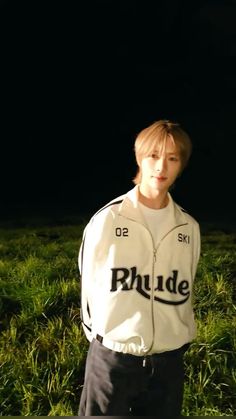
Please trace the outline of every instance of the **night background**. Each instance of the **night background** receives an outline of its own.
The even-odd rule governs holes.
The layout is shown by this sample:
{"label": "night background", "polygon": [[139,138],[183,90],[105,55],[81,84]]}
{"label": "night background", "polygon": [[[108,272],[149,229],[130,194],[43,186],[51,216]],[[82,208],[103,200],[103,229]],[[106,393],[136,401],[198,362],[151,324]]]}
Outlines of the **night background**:
{"label": "night background", "polygon": [[139,131],[154,121],[162,118],[176,120],[189,134],[193,143],[193,153],[188,167],[178,181],[172,194],[176,201],[200,221],[220,220],[235,224],[235,204],[236,69],[236,0],[179,0],[145,1],[130,0],[64,1],[22,1],[0,0],[1,70],[1,117],[0,131],[1,153],[1,184],[0,207],[1,223],[9,216],[13,221],[24,215],[29,217],[35,214],[81,214],[92,213],[112,199],[132,188],[136,169],[133,148],[135,138]]}

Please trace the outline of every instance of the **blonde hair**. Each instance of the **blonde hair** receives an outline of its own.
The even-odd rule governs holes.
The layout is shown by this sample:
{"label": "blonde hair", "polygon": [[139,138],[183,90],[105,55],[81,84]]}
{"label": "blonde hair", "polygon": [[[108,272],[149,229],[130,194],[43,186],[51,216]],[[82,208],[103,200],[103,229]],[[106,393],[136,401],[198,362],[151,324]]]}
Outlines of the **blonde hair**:
{"label": "blonde hair", "polygon": [[137,174],[133,180],[134,184],[139,184],[141,180],[141,173],[140,168],[141,160],[155,150],[165,150],[167,139],[169,136],[178,149],[180,154],[181,166],[181,173],[187,165],[192,151],[192,144],[190,139],[187,133],[182,129],[178,123],[172,122],[168,120],[160,120],[155,122],[143,130],[137,135],[134,146],[135,155],[138,168]]}

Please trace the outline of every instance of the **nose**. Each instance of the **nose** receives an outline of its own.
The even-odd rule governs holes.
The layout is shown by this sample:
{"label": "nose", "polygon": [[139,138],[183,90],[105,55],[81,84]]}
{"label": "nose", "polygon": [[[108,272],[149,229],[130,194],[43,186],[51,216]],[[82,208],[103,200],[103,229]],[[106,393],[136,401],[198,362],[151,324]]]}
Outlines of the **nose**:
{"label": "nose", "polygon": [[158,172],[162,172],[165,171],[166,167],[166,160],[164,156],[162,156],[157,160],[156,165],[156,169]]}

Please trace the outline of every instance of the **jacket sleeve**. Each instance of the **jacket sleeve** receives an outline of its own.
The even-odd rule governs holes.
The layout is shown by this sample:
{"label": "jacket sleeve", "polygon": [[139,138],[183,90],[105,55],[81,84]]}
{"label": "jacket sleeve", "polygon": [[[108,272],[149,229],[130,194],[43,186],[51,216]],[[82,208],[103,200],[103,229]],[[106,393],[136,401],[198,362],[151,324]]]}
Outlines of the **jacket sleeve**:
{"label": "jacket sleeve", "polygon": [[193,280],[195,278],[198,265],[200,256],[201,248],[201,238],[199,225],[197,222],[195,226],[194,242],[193,255],[192,272],[192,276]]}
{"label": "jacket sleeve", "polygon": [[89,277],[88,264],[87,260],[89,256],[88,254],[89,244],[89,236],[90,224],[88,224],[84,230],[81,245],[79,250],[78,263],[80,275],[80,281],[81,303],[80,314],[83,328],[86,336],[89,341],[93,340],[92,339],[92,321],[90,303],[91,284],[90,283],[91,278]]}

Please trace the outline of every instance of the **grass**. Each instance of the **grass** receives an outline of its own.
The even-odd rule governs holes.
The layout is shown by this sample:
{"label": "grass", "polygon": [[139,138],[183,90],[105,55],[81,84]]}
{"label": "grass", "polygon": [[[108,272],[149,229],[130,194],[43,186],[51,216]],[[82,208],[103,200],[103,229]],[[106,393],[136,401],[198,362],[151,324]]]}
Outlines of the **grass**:
{"label": "grass", "polygon": [[192,345],[185,358],[186,370],[186,378],[183,414],[187,416],[231,416],[236,414],[236,402],[235,398],[236,390],[236,295],[236,237],[235,233],[227,234],[220,231],[204,233],[202,239],[202,252],[195,283],[195,299],[194,304],[198,330],[197,338]]}
{"label": "grass", "polygon": [[[0,230],[0,416],[76,416],[83,382],[84,365],[88,344],[82,331],[79,314],[80,302],[79,276],[77,262],[78,253],[84,222],[75,220],[71,223],[65,222],[46,226],[40,221],[26,226],[10,228]],[[202,253],[195,283],[195,298],[194,302],[198,331],[198,336],[185,356],[186,376],[183,410],[185,416],[225,416],[236,415],[236,312],[236,234],[232,232],[214,231],[203,231],[202,242]]]}

